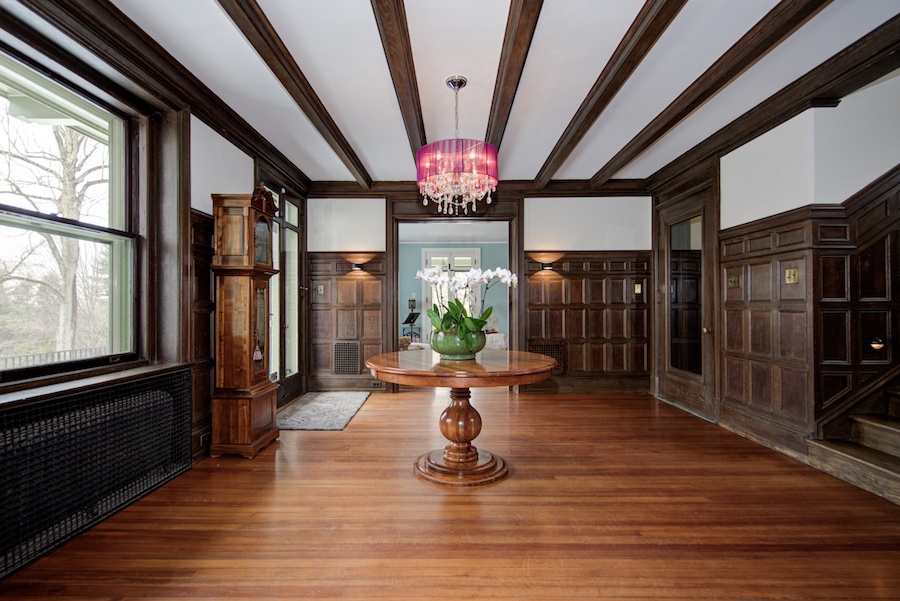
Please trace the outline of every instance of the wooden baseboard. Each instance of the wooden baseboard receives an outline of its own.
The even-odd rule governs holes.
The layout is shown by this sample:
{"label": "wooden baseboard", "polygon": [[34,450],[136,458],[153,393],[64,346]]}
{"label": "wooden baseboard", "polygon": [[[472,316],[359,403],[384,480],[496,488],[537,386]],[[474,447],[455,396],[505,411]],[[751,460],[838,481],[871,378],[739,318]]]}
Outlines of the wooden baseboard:
{"label": "wooden baseboard", "polygon": [[374,391],[379,392],[385,390],[385,382],[373,378],[368,374],[356,376],[336,375],[314,375],[309,376],[307,382],[307,391],[313,392],[317,392],[337,390],[343,390]]}
{"label": "wooden baseboard", "polygon": [[585,377],[555,376],[543,382],[520,387],[520,391],[524,392],[557,393],[585,393],[608,392],[650,392],[650,376],[619,376]]}

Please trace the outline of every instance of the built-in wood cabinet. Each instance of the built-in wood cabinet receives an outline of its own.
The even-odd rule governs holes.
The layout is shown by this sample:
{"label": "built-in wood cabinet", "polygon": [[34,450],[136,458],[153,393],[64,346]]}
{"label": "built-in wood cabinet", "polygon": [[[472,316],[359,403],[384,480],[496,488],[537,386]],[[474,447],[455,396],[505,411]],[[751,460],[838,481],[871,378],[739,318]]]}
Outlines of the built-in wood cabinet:
{"label": "built-in wood cabinet", "polygon": [[216,370],[215,389],[212,399],[212,456],[231,453],[252,457],[279,435],[275,420],[278,384],[269,381],[269,279],[275,272],[272,256],[272,220],[277,208],[271,193],[261,185],[253,194],[212,194],[215,223],[215,251],[212,268],[216,275]]}

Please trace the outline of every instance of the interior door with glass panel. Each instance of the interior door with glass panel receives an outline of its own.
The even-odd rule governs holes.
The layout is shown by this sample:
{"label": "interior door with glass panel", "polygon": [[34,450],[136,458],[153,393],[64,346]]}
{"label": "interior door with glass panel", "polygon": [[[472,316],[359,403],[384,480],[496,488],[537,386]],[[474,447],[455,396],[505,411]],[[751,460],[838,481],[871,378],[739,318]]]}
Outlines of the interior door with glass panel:
{"label": "interior door with glass panel", "polygon": [[282,192],[279,201],[279,213],[273,223],[273,261],[278,273],[270,279],[271,300],[270,305],[270,380],[279,383],[278,402],[279,406],[303,394],[302,350],[304,346],[301,340],[304,334],[300,317],[304,298],[300,283],[304,261],[302,255],[302,222],[299,201]]}
{"label": "interior door with glass panel", "polygon": [[716,220],[710,211],[711,193],[707,189],[659,211],[657,267],[660,285],[656,296],[657,336],[657,395],[711,420],[716,418],[714,325],[715,321],[715,270],[713,256],[716,250]]}
{"label": "interior door with glass panel", "polygon": [[[452,278],[455,273],[465,273],[474,268],[480,268],[481,260],[481,248],[424,248],[422,261],[423,269],[427,267],[437,267],[446,272]],[[434,304],[445,304],[452,299],[449,285],[439,286],[433,286],[423,281],[422,288],[423,307],[427,310]],[[475,291],[471,306],[466,308],[470,314],[480,306],[481,300],[481,291],[479,286]],[[425,321],[426,325],[422,333],[422,341],[426,343],[430,342],[431,332],[430,322],[426,316]]]}

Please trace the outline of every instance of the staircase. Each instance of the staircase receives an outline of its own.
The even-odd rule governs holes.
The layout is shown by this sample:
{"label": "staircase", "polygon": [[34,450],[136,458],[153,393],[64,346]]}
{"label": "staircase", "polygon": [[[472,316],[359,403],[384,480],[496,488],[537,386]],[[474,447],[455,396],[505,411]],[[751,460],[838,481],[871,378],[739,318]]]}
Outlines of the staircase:
{"label": "staircase", "polygon": [[845,481],[883,497],[900,505],[900,388],[885,389],[886,413],[849,415],[850,440],[808,440],[808,457],[810,465]]}

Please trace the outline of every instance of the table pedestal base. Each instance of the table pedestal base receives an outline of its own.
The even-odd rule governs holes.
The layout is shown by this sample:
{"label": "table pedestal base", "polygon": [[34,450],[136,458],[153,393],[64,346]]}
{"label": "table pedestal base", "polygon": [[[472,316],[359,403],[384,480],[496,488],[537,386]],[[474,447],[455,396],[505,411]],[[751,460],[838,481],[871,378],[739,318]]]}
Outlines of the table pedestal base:
{"label": "table pedestal base", "polygon": [[508,475],[508,464],[501,458],[486,451],[477,450],[477,460],[465,463],[452,462],[445,459],[445,449],[438,449],[419,457],[415,465],[415,472],[418,477],[428,481],[440,484],[459,486],[469,486],[485,484],[502,479]]}
{"label": "table pedestal base", "polygon": [[482,424],[480,415],[470,403],[470,390],[466,388],[451,388],[451,403],[443,412],[440,419],[440,431],[451,442],[443,449],[437,449],[420,457],[416,462],[415,471],[420,478],[436,483],[459,486],[469,486],[489,483],[504,478],[508,472],[508,465],[503,459],[483,450],[479,450],[470,443],[480,434]]}

